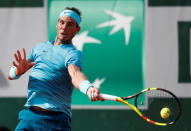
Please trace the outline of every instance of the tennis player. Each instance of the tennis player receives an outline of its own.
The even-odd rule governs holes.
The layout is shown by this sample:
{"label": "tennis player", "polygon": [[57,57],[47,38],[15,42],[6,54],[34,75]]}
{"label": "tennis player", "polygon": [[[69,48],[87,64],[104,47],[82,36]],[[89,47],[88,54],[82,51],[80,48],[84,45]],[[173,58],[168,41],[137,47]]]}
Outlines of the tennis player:
{"label": "tennis player", "polygon": [[10,70],[8,76],[9,80],[14,80],[18,78],[32,67],[33,67],[29,77],[28,90],[28,97],[27,101],[25,105],[26,109],[20,111],[19,116],[20,121],[16,128],[16,131],[71,131],[71,99],[73,88],[73,86],[89,97],[89,99],[93,101],[102,100],[99,96],[99,90],[92,85],[88,80],[86,76],[81,71],[82,68],[81,63],[81,52],[74,47],[72,43],[72,39],[80,30],[81,14],[78,9],[72,7],[72,8],[67,7],[64,11],[60,13],[56,28],[57,28],[57,33],[56,37],[54,41],[43,42],[38,44],[32,49],[26,58],[26,53],[23,47],[23,58],[19,50],[14,55],[16,61],[13,61],[13,65]]}

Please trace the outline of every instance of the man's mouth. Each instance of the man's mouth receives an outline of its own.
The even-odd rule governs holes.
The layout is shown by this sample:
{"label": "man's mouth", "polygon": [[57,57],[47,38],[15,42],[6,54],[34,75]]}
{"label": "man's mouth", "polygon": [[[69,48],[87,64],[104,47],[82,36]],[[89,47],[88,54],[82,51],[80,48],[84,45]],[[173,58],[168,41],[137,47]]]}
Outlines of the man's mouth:
{"label": "man's mouth", "polygon": [[61,30],[60,34],[63,35],[69,35],[67,33]]}
{"label": "man's mouth", "polygon": [[67,35],[69,34],[65,33],[61,33],[61,34],[66,36]]}

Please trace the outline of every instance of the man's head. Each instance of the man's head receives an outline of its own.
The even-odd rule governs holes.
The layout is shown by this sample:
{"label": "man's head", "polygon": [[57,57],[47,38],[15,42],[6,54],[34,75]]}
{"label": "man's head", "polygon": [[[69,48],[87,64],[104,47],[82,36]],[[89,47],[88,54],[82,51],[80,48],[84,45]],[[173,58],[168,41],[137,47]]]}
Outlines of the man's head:
{"label": "man's head", "polygon": [[66,7],[68,8],[65,8],[63,12],[60,13],[60,15],[56,28],[57,26],[57,39],[58,39],[64,43],[71,43],[72,39],[75,35],[77,33],[80,31],[80,26],[79,26],[81,19],[81,14],[79,10],[73,7],[72,8]]}

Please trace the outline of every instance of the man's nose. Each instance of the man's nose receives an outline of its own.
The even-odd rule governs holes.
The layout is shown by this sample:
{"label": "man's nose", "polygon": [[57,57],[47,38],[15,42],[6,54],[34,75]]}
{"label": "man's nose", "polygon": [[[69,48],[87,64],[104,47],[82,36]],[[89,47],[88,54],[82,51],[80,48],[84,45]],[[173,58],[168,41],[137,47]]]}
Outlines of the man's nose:
{"label": "man's nose", "polygon": [[61,29],[65,30],[66,28],[67,30],[67,24],[63,24],[61,27]]}

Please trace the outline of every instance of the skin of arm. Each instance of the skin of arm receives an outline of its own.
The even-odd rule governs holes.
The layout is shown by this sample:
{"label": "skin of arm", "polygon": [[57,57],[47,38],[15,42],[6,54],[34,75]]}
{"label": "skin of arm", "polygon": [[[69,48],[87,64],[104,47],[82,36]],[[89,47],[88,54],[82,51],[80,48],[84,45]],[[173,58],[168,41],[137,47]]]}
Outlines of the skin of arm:
{"label": "skin of arm", "polygon": [[[68,66],[68,70],[70,77],[71,75],[73,85],[75,85],[73,86],[79,90],[79,86],[82,81],[87,80],[88,80],[84,73],[80,71],[82,70],[77,66],[76,66],[73,64],[72,64]],[[93,87],[90,87],[87,92],[87,94],[90,100],[95,101],[99,100],[103,101],[103,99],[99,97],[100,92],[97,88]],[[91,94],[93,93],[97,94],[96,97],[91,97]]]}

